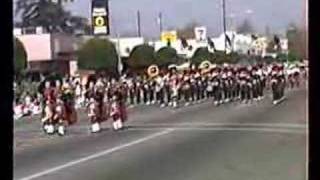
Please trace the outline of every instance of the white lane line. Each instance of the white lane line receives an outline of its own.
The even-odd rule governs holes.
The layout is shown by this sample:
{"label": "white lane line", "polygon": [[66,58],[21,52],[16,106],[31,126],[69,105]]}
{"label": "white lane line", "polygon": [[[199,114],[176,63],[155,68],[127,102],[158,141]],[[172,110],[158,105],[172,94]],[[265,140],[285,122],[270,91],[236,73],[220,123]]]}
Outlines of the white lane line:
{"label": "white lane line", "polygon": [[149,140],[153,139],[157,137],[171,133],[175,129],[166,129],[166,130],[156,133],[150,135],[145,137],[126,144],[125,144],[100,152],[94,154],[77,160],[71,161],[62,165],[54,167],[38,173],[19,179],[20,180],[30,180],[41,177],[42,176],[53,173],[60,170],[79,164],[96,158],[107,155],[114,152],[127,148],[131,146],[136,145]]}
{"label": "white lane line", "polygon": [[152,127],[167,126],[173,127],[190,126],[227,126],[246,127],[263,127],[282,128],[303,128],[303,129],[307,128],[307,124],[297,123],[203,123],[199,122],[201,123],[158,123],[134,124],[130,125],[133,126]]}
{"label": "white lane line", "polygon": [[[175,127],[174,130],[181,131],[247,131],[245,132],[249,131],[263,133],[280,133],[299,134],[308,134],[308,132],[307,130],[303,131],[303,130],[290,129],[280,128],[282,129],[276,128],[253,128],[235,127],[224,127],[208,128],[186,127]],[[157,129],[160,130],[164,128],[155,128],[149,127],[142,128],[144,127],[141,127],[137,128],[127,129],[130,131],[136,131],[157,130]]]}

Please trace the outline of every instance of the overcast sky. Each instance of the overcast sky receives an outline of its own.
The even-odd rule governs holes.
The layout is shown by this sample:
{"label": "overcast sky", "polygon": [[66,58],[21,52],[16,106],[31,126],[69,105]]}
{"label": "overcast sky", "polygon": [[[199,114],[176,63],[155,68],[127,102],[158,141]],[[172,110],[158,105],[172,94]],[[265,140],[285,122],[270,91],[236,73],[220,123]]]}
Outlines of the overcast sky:
{"label": "overcast sky", "polygon": [[[134,34],[137,32],[136,17],[137,10],[140,10],[141,16],[141,20],[142,34],[145,36],[157,36],[159,33],[159,27],[156,20],[158,13],[162,11],[163,17],[163,23],[164,29],[168,29],[176,27],[181,27],[190,22],[195,21],[208,28],[208,35],[217,35],[222,31],[221,4],[221,0],[110,0],[110,14],[111,21],[110,25],[112,35],[116,30],[121,34]],[[293,22],[301,24],[303,19],[303,4],[304,0],[226,0],[227,12],[227,16],[234,16],[233,21],[235,23],[241,23],[245,18],[249,19],[258,31],[263,32],[267,24],[273,32],[283,32],[289,23]],[[90,17],[90,0],[75,0],[75,3],[68,5],[66,9],[72,10],[73,14],[80,15],[86,17]]]}

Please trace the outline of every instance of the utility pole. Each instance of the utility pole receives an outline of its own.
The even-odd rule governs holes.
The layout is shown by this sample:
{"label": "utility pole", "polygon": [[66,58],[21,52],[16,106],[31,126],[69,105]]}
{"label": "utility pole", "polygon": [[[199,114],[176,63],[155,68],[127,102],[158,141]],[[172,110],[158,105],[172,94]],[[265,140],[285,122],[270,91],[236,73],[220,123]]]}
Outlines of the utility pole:
{"label": "utility pole", "polygon": [[117,35],[117,41],[118,57],[117,68],[119,76],[121,77],[123,69],[123,64],[121,58],[121,56],[120,51],[121,53],[120,46],[120,36],[118,32]]}
{"label": "utility pole", "polygon": [[163,31],[162,20],[162,13],[160,12],[158,16],[158,21],[159,25],[160,37],[162,32]]}
{"label": "utility pole", "polygon": [[225,10],[226,12],[226,7],[225,0],[222,0],[222,7],[223,21],[223,30],[225,38],[224,40],[225,46],[225,51],[224,51],[226,55],[227,42],[226,37],[226,14]]}
{"label": "utility pole", "polygon": [[137,23],[138,37],[141,37],[141,21],[140,16],[140,12],[138,9],[137,14]]}

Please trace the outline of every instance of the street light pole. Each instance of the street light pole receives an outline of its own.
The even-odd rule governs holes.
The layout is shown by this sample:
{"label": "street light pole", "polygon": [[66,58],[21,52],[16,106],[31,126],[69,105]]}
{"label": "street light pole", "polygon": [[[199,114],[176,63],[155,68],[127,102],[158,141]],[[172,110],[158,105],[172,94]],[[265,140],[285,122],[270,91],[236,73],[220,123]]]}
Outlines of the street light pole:
{"label": "street light pole", "polygon": [[224,39],[225,48],[224,51],[226,55],[227,42],[226,39],[226,14],[225,10],[226,12],[226,7],[225,0],[222,0],[222,7],[223,21],[223,25]]}
{"label": "street light pole", "polygon": [[158,18],[159,27],[160,35],[161,37],[162,30],[163,32],[162,21],[162,14],[160,11]]}
{"label": "street light pole", "polygon": [[140,12],[138,9],[137,14],[137,23],[138,33],[138,37],[141,37],[141,21],[140,16]]}

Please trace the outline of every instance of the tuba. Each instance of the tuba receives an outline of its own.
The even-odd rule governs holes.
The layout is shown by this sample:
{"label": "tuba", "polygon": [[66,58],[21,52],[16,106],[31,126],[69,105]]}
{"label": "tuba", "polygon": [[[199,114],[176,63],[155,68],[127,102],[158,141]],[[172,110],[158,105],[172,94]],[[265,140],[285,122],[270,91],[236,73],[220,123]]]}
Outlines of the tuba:
{"label": "tuba", "polygon": [[147,70],[148,76],[152,78],[156,77],[156,75],[157,77],[159,73],[159,69],[157,65],[153,64],[154,65],[150,65]]}
{"label": "tuba", "polygon": [[172,64],[168,66],[168,70],[173,70],[174,68],[176,71],[178,66],[176,64]]}
{"label": "tuba", "polygon": [[198,67],[198,69],[202,70],[201,71],[201,74],[205,74],[205,73],[209,72],[212,66],[211,62],[206,60],[207,61],[204,61],[201,63],[200,64]]}
{"label": "tuba", "polygon": [[177,67],[177,68],[179,71],[190,70],[190,66],[191,66],[190,62],[186,62],[178,66]]}

